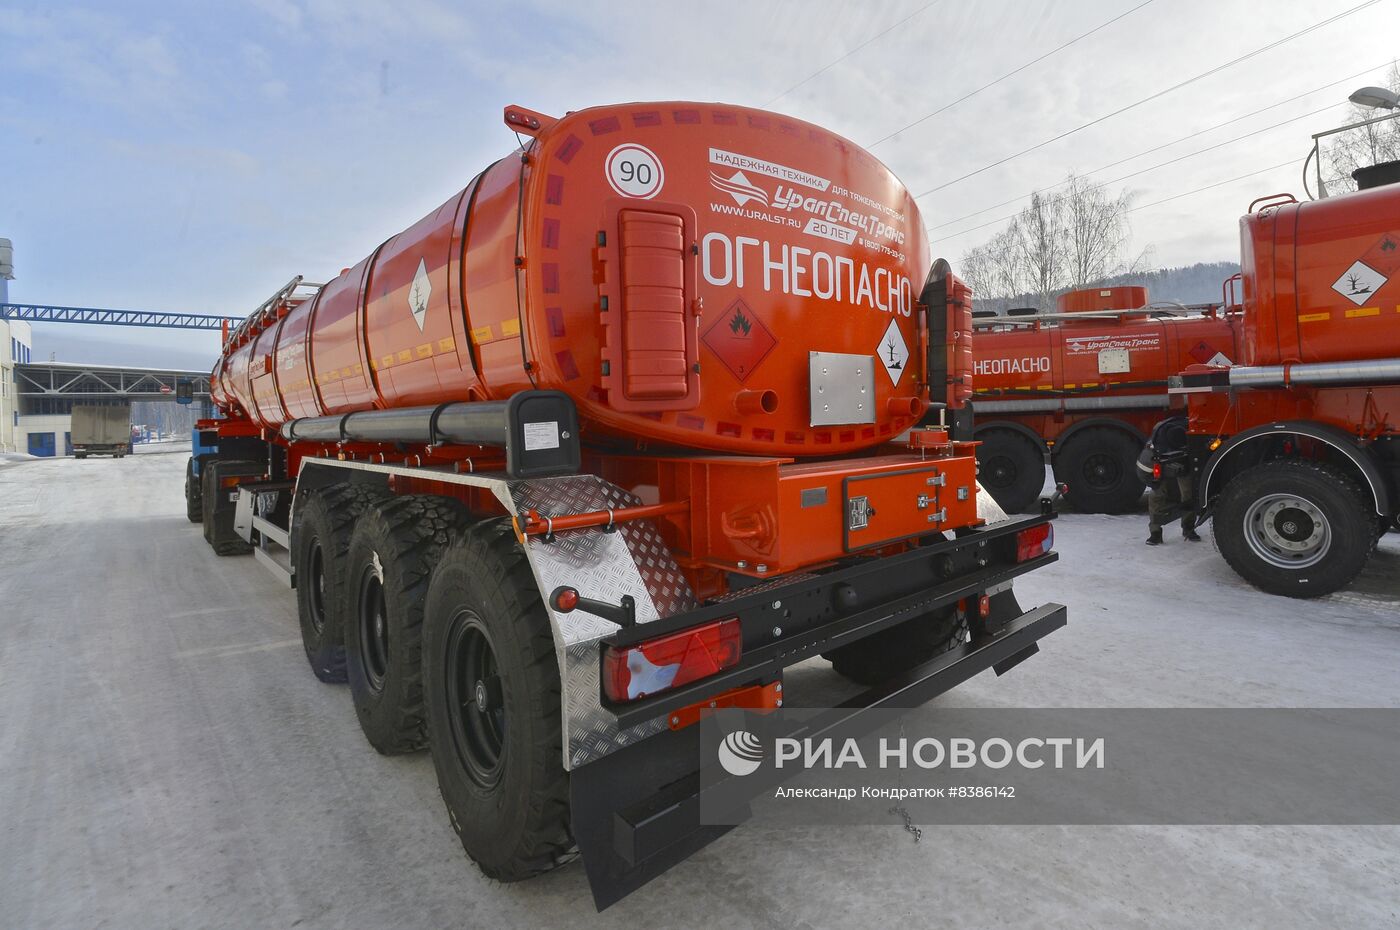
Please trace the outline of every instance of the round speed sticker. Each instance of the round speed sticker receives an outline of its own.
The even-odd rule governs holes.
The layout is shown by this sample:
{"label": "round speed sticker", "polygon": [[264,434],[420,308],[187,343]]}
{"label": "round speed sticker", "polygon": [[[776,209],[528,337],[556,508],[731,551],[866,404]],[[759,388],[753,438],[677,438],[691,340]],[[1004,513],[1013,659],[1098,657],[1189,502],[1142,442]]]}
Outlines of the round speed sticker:
{"label": "round speed sticker", "polygon": [[612,188],[624,196],[641,199],[654,198],[660,191],[664,181],[664,172],[658,156],[646,147],[631,142],[616,146],[609,154],[605,164],[605,173]]}

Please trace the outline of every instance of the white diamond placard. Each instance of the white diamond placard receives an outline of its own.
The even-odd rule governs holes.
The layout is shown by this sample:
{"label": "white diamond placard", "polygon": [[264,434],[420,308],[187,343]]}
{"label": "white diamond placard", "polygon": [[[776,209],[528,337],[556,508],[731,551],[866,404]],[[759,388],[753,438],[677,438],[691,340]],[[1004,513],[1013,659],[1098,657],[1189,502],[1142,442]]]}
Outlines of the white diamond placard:
{"label": "white diamond placard", "polygon": [[1355,261],[1333,285],[1333,289],[1359,306],[1368,302],[1374,294],[1388,279],[1383,275],[1360,261]]}
{"label": "white diamond placard", "polygon": [[425,260],[421,258],[408,294],[408,302],[410,310],[420,330],[424,329],[424,320],[432,288],[426,268]]}
{"label": "white diamond placard", "polygon": [[898,386],[907,363],[909,354],[906,342],[896,320],[892,319],[883,337],[876,353],[882,363],[894,386]]}

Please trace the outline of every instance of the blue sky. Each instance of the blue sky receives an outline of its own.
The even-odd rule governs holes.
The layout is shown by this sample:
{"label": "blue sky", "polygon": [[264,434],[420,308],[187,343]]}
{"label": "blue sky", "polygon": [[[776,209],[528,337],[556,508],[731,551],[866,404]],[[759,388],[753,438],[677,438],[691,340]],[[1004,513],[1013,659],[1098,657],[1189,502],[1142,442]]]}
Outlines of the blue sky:
{"label": "blue sky", "polygon": [[[867,144],[1142,2],[1138,0],[799,2],[731,4],[610,3],[269,0],[217,3],[0,3],[0,235],[15,240],[17,273],[11,299],[60,304],[244,314],[295,273],[325,279],[443,201],[514,143],[499,114],[509,102],[552,113],[618,100],[689,98],[765,106],[819,123]],[[1280,0],[1262,7],[1252,0],[1156,0],[1073,47],[872,149],[918,192],[1357,5],[1358,0]],[[921,200],[927,222],[955,217],[1125,156],[1387,61],[1400,30],[1400,0],[1381,3],[1181,91]],[[1336,109],[1131,181],[1139,204],[1296,158],[1296,165],[1133,214],[1134,246],[1164,265],[1235,257],[1237,217],[1255,195],[1295,188],[1310,133],[1340,122],[1348,86],[1339,86],[1124,166],[1123,173],[1338,101]],[[36,328],[37,353],[84,361],[104,346],[139,363],[212,358],[217,342],[209,335],[49,326]],[[934,245],[954,259],[993,228]],[[794,85],[897,22],[899,26],[787,93]]]}

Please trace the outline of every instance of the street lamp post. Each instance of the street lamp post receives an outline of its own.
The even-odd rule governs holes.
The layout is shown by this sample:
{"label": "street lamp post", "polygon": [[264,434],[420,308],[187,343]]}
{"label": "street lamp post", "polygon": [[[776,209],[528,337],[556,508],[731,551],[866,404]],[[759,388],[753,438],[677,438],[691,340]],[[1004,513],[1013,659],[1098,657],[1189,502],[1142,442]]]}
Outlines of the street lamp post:
{"label": "street lamp post", "polygon": [[[1325,199],[1328,195],[1322,173],[1320,151],[1320,140],[1325,137],[1386,121],[1400,118],[1400,112],[1393,112],[1321,132],[1312,136],[1314,144],[1304,166],[1303,177],[1304,189],[1312,199],[1312,193],[1308,188],[1308,176],[1307,167],[1309,162],[1314,162],[1318,189],[1317,199]],[[1349,97],[1349,101],[1362,107],[1400,111],[1400,94],[1381,87],[1367,86],[1354,91]]]}

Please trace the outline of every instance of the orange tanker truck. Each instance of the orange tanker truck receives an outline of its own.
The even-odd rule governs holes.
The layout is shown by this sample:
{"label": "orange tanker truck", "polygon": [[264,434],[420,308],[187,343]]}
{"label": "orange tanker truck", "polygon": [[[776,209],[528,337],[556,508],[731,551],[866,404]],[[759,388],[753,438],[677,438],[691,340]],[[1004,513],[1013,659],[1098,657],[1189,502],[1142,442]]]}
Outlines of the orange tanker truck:
{"label": "orange tanker truck", "polygon": [[211,378],[220,418],[204,422],[187,492],[216,553],[252,552],[295,592],[307,658],[321,680],[345,681],[367,740],[384,754],[430,748],[451,825],[486,875],[518,881],[581,855],[599,908],[613,902],[724,832],[698,819],[699,714],[713,707],[781,707],[785,668],[819,656],[867,689],[835,715],[920,704],[981,670],[1012,668],[1066,619],[1056,603],[1023,611],[1011,590],[1014,578],[1053,562],[1050,501],[1034,516],[1009,519],[978,489],[971,436],[917,424],[931,411],[955,421],[968,400],[971,294],[942,261],[930,263],[922,219],[910,193],[877,159],[850,142],[811,124],[743,107],[690,103],[639,103],[586,109],[557,119],[512,106],[503,118],[525,141],[434,211],[323,286],[292,280],[230,334]]}
{"label": "orange tanker truck", "polygon": [[1135,463],[1154,424],[1185,404],[1168,393],[1168,377],[1193,364],[1225,367],[1237,357],[1238,309],[1228,295],[1219,305],[1186,305],[1150,302],[1147,288],[1118,286],[1073,291],[1059,297],[1055,313],[1011,312],[1006,315],[974,311],[973,409],[982,487],[1009,513],[1031,510],[1044,485],[1047,454],[1057,483],[1066,486],[1065,498],[1080,512],[1117,514],[1131,511],[1139,504],[1145,487]]}
{"label": "orange tanker truck", "polygon": [[1211,512],[1216,546],[1234,570],[1257,587],[1276,594],[1311,598],[1347,585],[1367,563],[1381,534],[1395,529],[1400,500],[1400,161],[1357,170],[1358,192],[1305,202],[1283,193],[1255,201],[1240,222],[1243,305],[1238,363],[1225,369],[1191,366],[1175,380],[1172,390],[1188,404],[1192,450],[1199,469],[1198,496]]}

